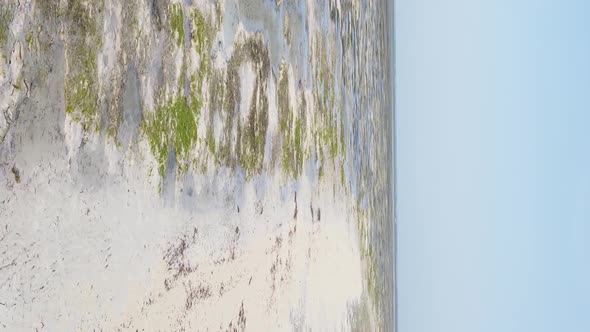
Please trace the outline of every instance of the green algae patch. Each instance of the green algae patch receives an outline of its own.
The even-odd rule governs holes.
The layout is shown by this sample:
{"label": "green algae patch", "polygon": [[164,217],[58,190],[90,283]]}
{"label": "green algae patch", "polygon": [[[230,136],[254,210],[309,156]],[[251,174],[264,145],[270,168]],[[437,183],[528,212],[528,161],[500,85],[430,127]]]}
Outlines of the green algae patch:
{"label": "green algae patch", "polygon": [[210,56],[210,52],[214,36],[214,32],[211,26],[213,23],[203,15],[201,11],[197,9],[192,9],[190,16],[192,22],[192,26],[190,33],[192,45],[200,57],[198,71],[191,79],[191,83],[196,83],[191,88],[192,91],[196,91],[197,93],[201,93],[204,81],[211,77],[212,73],[212,65]]}
{"label": "green algae patch", "polygon": [[239,159],[241,167],[245,170],[247,178],[251,177],[252,175],[261,171],[263,166],[267,127],[268,127],[268,102],[267,97],[261,86],[260,77],[258,77],[256,82],[247,121],[242,131],[240,122],[238,122],[238,142],[239,146],[235,149],[239,151]]}
{"label": "green algae patch", "polygon": [[[196,66],[188,66],[183,63],[175,97],[159,107],[151,114],[145,115],[142,127],[149,141],[151,150],[157,162],[159,175],[163,175],[166,170],[169,154],[174,150],[179,169],[184,170],[192,163],[200,172],[206,172],[206,166],[213,160],[216,166],[226,166],[231,169],[242,167],[247,179],[263,171],[266,139],[267,134],[269,105],[267,88],[270,71],[270,58],[261,33],[257,34],[235,44],[234,49],[225,69],[214,68],[211,58],[211,50],[215,32],[215,23],[220,22],[220,18],[204,15],[199,9],[191,9],[188,15],[190,32],[190,46],[198,55],[196,59],[188,58],[190,49],[184,49],[184,61],[197,61]],[[251,64],[256,76],[252,96],[247,96],[251,101],[245,118],[240,118],[240,103],[241,97],[239,67],[246,63]],[[206,111],[204,131],[199,138],[197,130],[202,108]],[[172,5],[170,11],[177,11],[183,8]],[[174,26],[174,15],[170,15],[170,25]],[[186,85],[189,91],[183,91]],[[195,153],[189,156],[192,149]]]}
{"label": "green algae patch", "polygon": [[155,113],[150,114],[144,119],[143,128],[149,142],[151,151],[156,159],[160,176],[164,175],[165,169],[169,154],[170,149],[174,149],[180,170],[187,170],[189,163],[188,154],[196,142],[198,135],[198,120],[200,116],[200,105],[192,103],[189,104],[184,97],[176,97],[158,108]]}
{"label": "green algae patch", "polygon": [[9,30],[9,26],[12,20],[13,16],[12,12],[12,8],[6,4],[0,4],[0,48],[2,48],[7,41],[8,37]]}
{"label": "green algae patch", "polygon": [[197,74],[193,73],[190,80],[192,92],[200,94],[202,91],[204,82],[210,78],[213,73],[212,64],[209,52],[211,47],[212,39],[204,36],[208,34],[203,31],[208,31],[208,29],[201,25],[204,21],[198,10],[193,13],[193,23],[195,23],[195,17],[199,17],[199,24],[195,24],[191,32],[191,36],[192,44],[199,56],[199,61]]}
{"label": "green algae patch", "polygon": [[215,3],[215,8],[216,26],[218,31],[220,31],[222,26],[223,20],[223,12],[221,0],[217,0]]}
{"label": "green algae patch", "polygon": [[[198,66],[196,70],[191,70],[187,64],[188,50],[184,50],[182,64],[177,84],[178,89],[173,97],[160,106],[152,113],[145,115],[142,126],[143,130],[148,139],[151,151],[156,160],[158,171],[161,177],[165,173],[170,152],[174,151],[179,172],[185,172],[191,164],[205,173],[207,155],[199,155],[207,150],[198,150],[197,143],[203,140],[198,131],[201,112],[206,102],[203,96],[203,88],[212,75],[212,68],[210,56],[212,37],[212,31],[209,20],[198,9],[194,9],[186,16],[189,20],[190,42],[199,55]],[[173,4],[169,6],[168,16],[170,29],[177,46],[182,46],[184,42],[184,10],[181,4]],[[204,140],[205,147],[213,155],[219,150],[216,146],[212,126],[212,117],[208,117],[210,121],[207,125]],[[183,87],[188,81],[188,89]],[[190,151],[197,153],[191,156]]]}
{"label": "green algae patch", "polygon": [[289,82],[286,62],[282,62],[279,69],[279,77],[277,87],[278,109],[279,135],[279,143],[281,147],[281,163],[280,167],[283,174],[295,178],[299,177],[303,170],[303,164],[306,157],[306,150],[308,150],[305,139],[306,111],[306,100],[302,93],[298,111],[291,107],[289,92]]}
{"label": "green algae patch", "polygon": [[287,71],[287,66],[285,62],[282,62],[280,66],[279,73],[278,92],[277,90],[278,100],[279,129],[282,133],[283,132],[288,129],[289,124],[291,116],[291,111],[289,97],[289,83]]}
{"label": "green algae patch", "polygon": [[34,38],[34,34],[30,31],[26,33],[25,38],[29,51],[30,50],[33,48]]}
{"label": "green algae patch", "polygon": [[278,108],[278,114],[279,132],[282,149],[281,158],[281,169],[283,174],[297,177],[297,170],[295,166],[295,156],[292,143],[291,135],[293,123],[293,113],[290,105],[288,72],[286,63],[283,61],[280,66],[279,71],[279,76],[277,88]]}
{"label": "green algae patch", "polygon": [[314,152],[315,150],[317,160],[319,164],[318,175],[321,179],[326,171],[329,171],[340,177],[340,181],[343,187],[346,187],[346,182],[344,168],[346,149],[344,137],[344,129],[343,116],[341,102],[336,94],[335,88],[337,84],[332,68],[335,64],[327,60],[332,58],[332,52],[323,40],[323,36],[316,36],[313,51],[315,55],[312,65],[312,73],[313,77],[312,86],[312,93],[313,103],[316,110],[310,120],[312,142],[311,147]]}
{"label": "green algae patch", "polygon": [[206,53],[210,51],[211,46],[214,35],[213,22],[208,17],[204,16],[200,10],[195,8],[191,12],[190,17],[192,21],[191,40],[196,50],[201,56]]}
{"label": "green algae patch", "polygon": [[339,133],[336,121],[333,120],[331,113],[327,113],[326,119],[324,120],[323,124],[320,129],[321,137],[323,146],[327,149],[330,158],[333,163],[339,151],[339,140],[340,138],[338,134]]}
{"label": "green algae patch", "polygon": [[45,19],[54,20],[58,19],[59,18],[61,14],[60,9],[60,1],[51,0],[53,1],[45,0],[35,0],[35,7],[39,9],[41,12]]}
{"label": "green algae patch", "polygon": [[210,155],[214,158],[218,165],[220,161],[216,153],[217,149],[215,137],[214,119],[216,114],[219,114],[224,105],[225,87],[224,73],[220,70],[215,70],[212,75],[209,81],[208,119],[206,131],[205,142]]}
{"label": "green algae patch", "polygon": [[171,5],[169,11],[169,15],[170,27],[171,31],[174,35],[176,42],[177,46],[181,46],[184,41],[184,26],[183,9],[181,3],[175,3]]}
{"label": "green algae patch", "polygon": [[[268,123],[268,110],[269,106],[267,94],[267,80],[270,69],[270,61],[268,52],[263,43],[262,38],[253,37],[247,40],[241,50],[244,54],[244,58],[250,62],[255,69],[256,75],[255,84],[251,98],[250,107],[247,120],[238,136],[239,149],[238,149],[240,165],[245,171],[247,179],[262,170],[265,153],[266,138]],[[235,89],[239,89],[237,85]]]}
{"label": "green algae patch", "polygon": [[[205,73],[210,75],[209,86],[209,108],[207,130],[205,141],[210,154],[214,159],[217,165],[224,165],[232,169],[240,165],[248,179],[262,170],[264,162],[266,137],[268,124],[268,110],[269,106],[267,90],[270,67],[270,58],[261,35],[256,35],[234,45],[234,51],[225,70],[215,70]],[[252,95],[247,97],[251,100],[246,119],[240,119],[240,102],[243,96],[241,95],[239,69],[242,64],[251,64],[256,76]],[[215,117],[220,123],[219,132],[215,134],[214,121]]]}
{"label": "green algae patch", "polygon": [[302,139],[303,134],[302,127],[302,122],[300,117],[298,117],[295,122],[294,141],[294,147],[295,157],[294,155],[295,163],[295,172],[297,175],[301,174],[303,166],[303,143]]}
{"label": "green algae patch", "polygon": [[85,130],[89,130],[93,124],[97,122],[98,100],[97,71],[96,64],[96,56],[95,52],[89,50],[78,52],[78,57],[72,57],[71,63],[76,70],[68,75],[65,84],[65,107],[66,113],[72,115],[73,119],[82,123]]}
{"label": "green algae patch", "polygon": [[[66,54],[67,68],[65,80],[65,111],[76,121],[80,122],[85,130],[89,130],[94,127],[96,131],[99,127],[99,100],[98,95],[97,50],[102,44],[102,37],[98,32],[98,26],[96,18],[101,8],[93,7],[91,2],[85,3],[80,0],[71,0],[63,12],[68,23],[67,30]],[[103,6],[99,1],[98,6]]]}

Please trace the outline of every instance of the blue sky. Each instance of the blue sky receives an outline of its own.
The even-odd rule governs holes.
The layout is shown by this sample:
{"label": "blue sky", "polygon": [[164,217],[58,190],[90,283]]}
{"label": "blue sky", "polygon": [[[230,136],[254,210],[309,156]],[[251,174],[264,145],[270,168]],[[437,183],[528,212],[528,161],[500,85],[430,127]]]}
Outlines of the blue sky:
{"label": "blue sky", "polygon": [[395,10],[396,66],[396,90],[398,261],[398,326],[400,332],[427,331],[590,331],[590,1],[552,1],[396,0]]}

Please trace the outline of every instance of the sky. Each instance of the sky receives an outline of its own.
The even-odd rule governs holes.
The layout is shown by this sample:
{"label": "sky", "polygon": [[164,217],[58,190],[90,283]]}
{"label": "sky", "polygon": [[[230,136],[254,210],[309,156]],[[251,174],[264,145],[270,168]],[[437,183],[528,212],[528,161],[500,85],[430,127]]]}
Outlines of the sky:
{"label": "sky", "polygon": [[590,1],[504,0],[483,1],[465,0],[395,0],[396,92],[396,176],[398,328],[400,332],[439,331],[590,331]]}

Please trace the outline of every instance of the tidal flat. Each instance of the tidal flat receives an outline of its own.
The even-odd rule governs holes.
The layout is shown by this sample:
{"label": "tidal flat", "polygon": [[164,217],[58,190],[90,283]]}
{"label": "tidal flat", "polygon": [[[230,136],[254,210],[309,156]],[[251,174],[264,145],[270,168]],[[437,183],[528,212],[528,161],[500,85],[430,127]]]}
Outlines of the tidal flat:
{"label": "tidal flat", "polygon": [[178,0],[10,0],[0,2],[0,289],[0,328],[8,330],[214,330],[233,331],[322,330],[389,331],[394,324],[392,155],[392,106],[387,2],[376,1]]}

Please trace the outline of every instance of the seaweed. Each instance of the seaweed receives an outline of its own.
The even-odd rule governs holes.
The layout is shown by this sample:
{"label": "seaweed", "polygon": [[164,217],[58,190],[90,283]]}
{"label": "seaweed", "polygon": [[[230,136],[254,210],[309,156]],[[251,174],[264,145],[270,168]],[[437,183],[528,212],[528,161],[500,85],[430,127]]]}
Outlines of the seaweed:
{"label": "seaweed", "polygon": [[173,34],[176,41],[177,46],[181,46],[184,41],[184,18],[182,5],[179,3],[173,3],[170,8],[169,11],[170,29]]}
{"label": "seaweed", "polygon": [[0,48],[4,46],[7,41],[8,37],[9,27],[13,17],[13,9],[9,5],[5,4],[1,4],[0,7]]}
{"label": "seaweed", "polygon": [[97,24],[91,13],[99,10],[90,4],[85,4],[80,0],[73,0],[68,2],[64,12],[68,23],[66,48],[67,54],[67,69],[65,81],[65,110],[73,119],[82,123],[84,129],[89,130],[93,124],[98,131],[98,96],[97,47],[102,44],[102,36],[98,33]]}
{"label": "seaweed", "polygon": [[156,159],[160,176],[164,175],[167,160],[170,148],[173,148],[181,169],[186,169],[188,165],[188,153],[194,145],[197,139],[198,131],[198,123],[200,115],[200,107],[194,99],[189,104],[185,98],[177,96],[158,108],[155,113],[148,115],[145,120],[143,126],[144,131],[148,139],[152,153]]}

